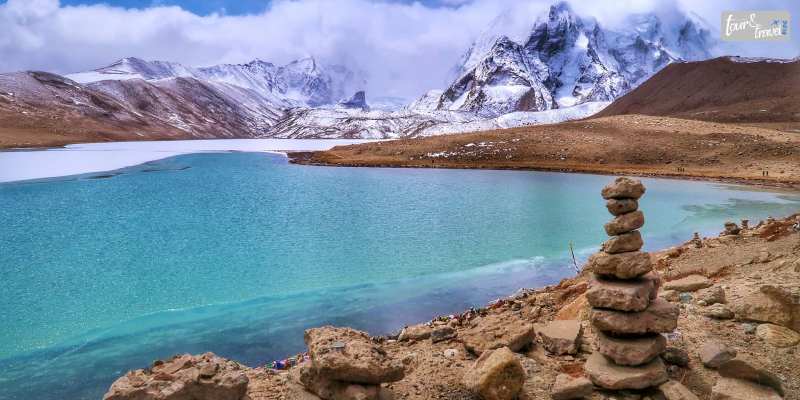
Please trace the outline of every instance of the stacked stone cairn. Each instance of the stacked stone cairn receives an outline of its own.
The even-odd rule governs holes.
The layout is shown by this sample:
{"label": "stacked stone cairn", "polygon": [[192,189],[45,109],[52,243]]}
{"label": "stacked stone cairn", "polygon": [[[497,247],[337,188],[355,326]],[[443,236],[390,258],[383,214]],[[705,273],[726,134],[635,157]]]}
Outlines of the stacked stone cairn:
{"label": "stacked stone cairn", "polygon": [[587,359],[585,370],[595,385],[608,390],[633,390],[649,388],[664,383],[668,378],[665,366],[659,356],[666,349],[666,340],[662,333],[672,332],[677,326],[679,311],[677,306],[658,297],[657,292],[660,286],[660,278],[653,270],[650,254],[639,250],[644,245],[639,230],[644,224],[644,215],[638,208],[638,200],[645,192],[645,188],[639,180],[622,177],[602,189],[602,197],[607,200],[607,209],[615,218],[604,226],[610,239],[603,243],[601,251],[591,256],[588,265],[594,273],[586,296],[591,307],[590,320],[595,336],[596,351]]}

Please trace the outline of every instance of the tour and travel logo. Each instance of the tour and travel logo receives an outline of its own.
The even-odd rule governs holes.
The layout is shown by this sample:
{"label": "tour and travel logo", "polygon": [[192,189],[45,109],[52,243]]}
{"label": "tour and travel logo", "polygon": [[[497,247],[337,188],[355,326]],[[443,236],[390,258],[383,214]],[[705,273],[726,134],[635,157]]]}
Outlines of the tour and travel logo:
{"label": "tour and travel logo", "polygon": [[788,40],[790,33],[790,15],[788,11],[727,11],[722,13],[721,24],[721,34],[723,40],[737,41],[744,40]]}

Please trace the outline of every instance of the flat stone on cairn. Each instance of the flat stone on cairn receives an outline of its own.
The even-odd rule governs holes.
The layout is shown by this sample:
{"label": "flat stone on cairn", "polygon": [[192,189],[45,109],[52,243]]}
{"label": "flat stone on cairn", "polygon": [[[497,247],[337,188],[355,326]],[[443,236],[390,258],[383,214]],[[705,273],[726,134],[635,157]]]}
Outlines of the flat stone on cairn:
{"label": "flat stone on cairn", "polygon": [[679,315],[679,310],[678,306],[660,298],[650,301],[648,308],[640,312],[630,312],[607,309],[593,308],[590,312],[590,318],[594,327],[604,331],[620,334],[668,333],[674,331],[677,326],[677,319]]}
{"label": "flat stone on cairn", "polygon": [[588,299],[595,307],[626,311],[642,311],[647,308],[651,300],[655,299],[659,284],[660,278],[655,274],[651,272],[641,277],[630,280],[613,279],[600,276],[596,276],[590,283],[590,287],[586,294]]}
{"label": "flat stone on cairn", "polygon": [[618,365],[632,366],[644,364],[659,356],[666,348],[666,340],[664,336],[660,334],[654,334],[646,336],[636,337],[623,337],[619,338],[608,335],[599,330],[595,332],[595,343],[597,350]]}
{"label": "flat stone on cairn", "polygon": [[602,250],[589,258],[588,266],[594,274],[587,292],[587,300],[591,306],[590,319],[596,339],[595,344],[597,351],[586,361],[585,370],[594,384],[608,390],[644,389],[662,384],[668,379],[665,366],[659,356],[666,349],[666,339],[660,334],[671,332],[676,328],[679,311],[677,306],[658,297],[657,293],[661,285],[660,277],[654,272],[652,260],[649,254],[641,251],[643,241],[639,230],[645,223],[644,214],[638,210],[638,200],[645,192],[645,188],[639,180],[621,177],[602,189],[602,197],[607,200],[606,207],[615,217],[603,227],[610,237],[602,246]]}

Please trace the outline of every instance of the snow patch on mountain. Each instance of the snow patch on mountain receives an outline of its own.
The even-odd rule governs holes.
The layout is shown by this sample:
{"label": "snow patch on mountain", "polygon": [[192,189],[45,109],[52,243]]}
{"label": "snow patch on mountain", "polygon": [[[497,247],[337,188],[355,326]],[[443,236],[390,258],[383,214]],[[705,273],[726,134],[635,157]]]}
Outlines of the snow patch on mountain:
{"label": "snow patch on mountain", "polygon": [[123,80],[134,79],[153,80],[178,77],[192,77],[196,75],[196,71],[191,68],[186,67],[178,63],[162,61],[147,61],[132,57],[128,57],[120,60],[107,66],[91,71],[69,74],[65,76],[79,83],[89,83],[104,80]]}
{"label": "snow patch on mountain", "polygon": [[587,102],[577,106],[536,112],[522,111],[509,113],[490,119],[482,119],[465,122],[452,122],[435,125],[421,131],[420,136],[432,136],[446,134],[450,134],[519,127],[533,125],[550,124],[589,117],[597,113],[610,104],[610,102]]}
{"label": "snow patch on mountain", "polygon": [[439,108],[439,102],[441,97],[444,92],[438,89],[434,89],[429,91],[424,94],[405,108],[411,112],[431,112]]}

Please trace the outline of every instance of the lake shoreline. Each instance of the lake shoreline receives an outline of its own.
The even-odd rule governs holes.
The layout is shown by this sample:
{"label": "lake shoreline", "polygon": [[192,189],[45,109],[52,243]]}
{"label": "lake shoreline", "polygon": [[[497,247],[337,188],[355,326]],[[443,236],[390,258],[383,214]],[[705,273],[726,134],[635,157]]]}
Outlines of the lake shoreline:
{"label": "lake shoreline", "polygon": [[[591,273],[586,268],[556,284],[535,288],[523,288],[508,296],[493,301],[482,307],[408,326],[396,334],[371,337],[384,353],[406,364],[406,376],[398,382],[380,385],[385,389],[404,398],[431,400],[464,393],[463,376],[477,357],[472,348],[477,327],[503,333],[501,326],[525,321],[542,326],[550,321],[586,321],[590,314],[586,296]],[[790,288],[800,282],[800,246],[796,243],[800,233],[789,228],[800,215],[796,213],[787,217],[761,222],[732,236],[723,234],[686,242],[650,253],[656,268],[667,285],[689,275],[702,276],[715,288],[723,288],[729,300],[719,304],[737,310],[749,310],[747,303],[763,296],[764,287]],[[787,393],[786,400],[800,400],[800,376],[788,372],[800,369],[800,359],[767,336],[755,332],[755,326],[776,326],[769,322],[770,316],[753,315],[749,318],[710,317],[707,313],[712,307],[700,301],[703,292],[694,289],[661,291],[660,298],[680,306],[679,334],[667,338],[668,346],[684,358],[663,358],[670,367],[669,378],[680,382],[702,398],[709,398],[712,387],[719,378],[717,372],[702,365],[699,353],[702,343],[718,341],[738,349],[774,371],[780,371],[782,384]],[[531,345],[517,350],[528,378],[523,389],[529,399],[550,398],[550,390],[557,375],[565,373],[576,377],[584,375],[583,363],[592,355],[594,340],[586,327],[578,335],[576,353],[555,354],[545,349],[546,345],[534,339]],[[296,366],[303,354],[282,360],[277,364],[254,367],[241,366],[248,379],[247,394],[249,400],[271,400],[301,398],[316,399],[294,381]],[[433,340],[432,332],[448,328],[451,336]],[[592,399],[606,399],[601,391],[596,389]],[[658,389],[651,389],[642,395],[659,394]]]}
{"label": "lake shoreline", "polygon": [[476,170],[516,171],[525,171],[587,174],[605,176],[632,176],[648,178],[658,178],[687,181],[695,181],[745,185],[751,187],[790,189],[791,192],[800,192],[800,181],[782,181],[737,177],[694,175],[659,173],[648,172],[643,170],[627,169],[623,171],[597,167],[589,165],[571,167],[512,165],[469,164],[465,165],[449,164],[445,165],[401,163],[370,163],[348,162],[322,162],[311,158],[315,152],[286,152],[290,163],[300,165],[328,167],[367,168],[392,168]]}
{"label": "lake shoreline", "polygon": [[473,169],[527,170],[614,175],[628,175],[690,180],[699,180],[800,189],[800,136],[788,131],[744,124],[711,122],[641,115],[623,115],[490,131],[397,140],[348,146],[338,146],[326,151],[301,152],[289,155],[294,163],[309,165],[364,167],[399,167]]}

